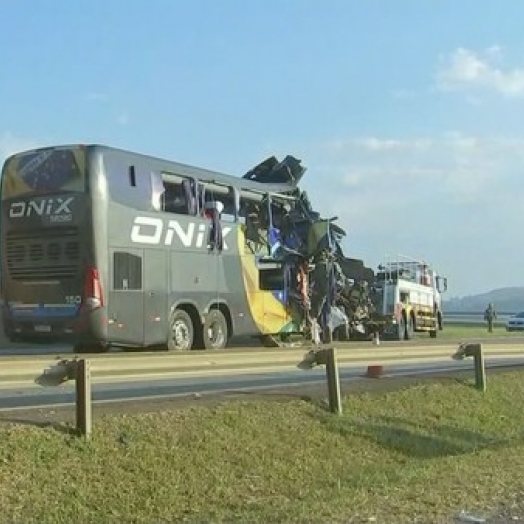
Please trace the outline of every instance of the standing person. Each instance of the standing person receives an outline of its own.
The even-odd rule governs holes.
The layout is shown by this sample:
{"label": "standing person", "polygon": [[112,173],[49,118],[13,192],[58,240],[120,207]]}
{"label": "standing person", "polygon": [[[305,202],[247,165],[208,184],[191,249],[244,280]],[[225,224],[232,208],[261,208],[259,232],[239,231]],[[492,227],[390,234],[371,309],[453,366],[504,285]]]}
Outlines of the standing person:
{"label": "standing person", "polygon": [[495,309],[492,303],[489,303],[488,308],[485,310],[484,317],[488,324],[488,332],[493,332],[493,323],[494,321],[497,317]]}

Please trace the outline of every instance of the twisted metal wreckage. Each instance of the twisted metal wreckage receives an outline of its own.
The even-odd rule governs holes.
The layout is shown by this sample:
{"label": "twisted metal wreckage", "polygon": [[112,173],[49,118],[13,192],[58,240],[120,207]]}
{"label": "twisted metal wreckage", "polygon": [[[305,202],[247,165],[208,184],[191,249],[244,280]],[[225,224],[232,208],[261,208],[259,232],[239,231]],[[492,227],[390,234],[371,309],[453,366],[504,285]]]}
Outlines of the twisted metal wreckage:
{"label": "twisted metal wreckage", "polygon": [[[333,337],[340,340],[376,334],[382,325],[378,305],[379,295],[374,286],[375,275],[372,269],[365,267],[362,260],[346,257],[343,253],[340,243],[346,232],[335,223],[337,217],[324,219],[312,207],[307,194],[298,187],[306,169],[296,157],[288,155],[280,163],[273,155],[246,173],[242,178],[268,185],[268,192],[260,202],[246,202],[242,210],[238,194],[234,207],[244,217],[246,242],[256,256],[260,289],[273,292],[283,304],[292,320],[285,333],[270,335],[263,336],[265,344],[278,345],[294,333],[302,334],[315,343],[330,341]],[[186,179],[183,184],[187,202],[191,203],[187,212],[194,215],[199,208],[211,221],[208,249],[212,252],[222,252],[223,244],[220,216],[225,204],[214,199],[208,200],[205,187],[197,187]]]}
{"label": "twisted metal wreckage", "polygon": [[[375,275],[372,269],[365,267],[362,260],[345,257],[340,244],[346,232],[335,223],[337,217],[326,219],[313,209],[306,192],[299,189],[298,185],[306,170],[296,158],[288,155],[280,163],[274,156],[267,159],[245,174],[242,178],[263,183],[287,186],[285,194],[291,197],[279,202],[278,194],[273,198],[268,194],[259,205],[253,204],[246,214],[246,239],[260,242],[260,231],[267,231],[268,254],[258,257],[258,264],[261,289],[279,291],[280,297],[300,331],[315,343],[331,341],[332,337],[343,340],[359,336],[370,336],[379,331],[381,323],[377,305],[379,297],[374,286]],[[269,337],[274,344],[279,344],[275,337]]]}

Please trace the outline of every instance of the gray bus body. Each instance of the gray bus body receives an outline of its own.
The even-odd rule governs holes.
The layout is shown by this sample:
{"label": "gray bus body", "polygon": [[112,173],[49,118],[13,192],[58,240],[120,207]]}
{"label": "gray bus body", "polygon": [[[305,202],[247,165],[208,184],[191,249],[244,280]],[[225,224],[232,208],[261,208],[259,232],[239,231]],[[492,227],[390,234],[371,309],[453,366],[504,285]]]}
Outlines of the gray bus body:
{"label": "gray bus body", "polygon": [[[79,350],[105,349],[111,344],[143,347],[169,344],[176,349],[173,331],[179,325],[177,336],[184,337],[191,328],[190,346],[214,344],[205,331],[207,318],[224,319],[227,324],[226,340],[215,343],[222,348],[232,335],[254,335],[292,329],[292,319],[274,290],[260,290],[256,258],[266,247],[247,248],[244,209],[246,205],[260,203],[268,193],[281,202],[294,198],[295,186],[291,183],[264,183],[218,173],[109,147],[95,145],[83,146],[74,145],[40,149],[14,155],[5,162],[2,177],[1,256],[4,330],[9,338],[50,337],[57,340],[73,340]],[[204,207],[221,202],[225,207],[219,222],[204,215]],[[205,187],[205,199],[197,196],[189,207],[187,189]],[[175,318],[190,318],[192,326],[176,323]],[[221,238],[216,237],[216,227],[220,230]],[[214,246],[215,240],[221,240],[220,247]]]}

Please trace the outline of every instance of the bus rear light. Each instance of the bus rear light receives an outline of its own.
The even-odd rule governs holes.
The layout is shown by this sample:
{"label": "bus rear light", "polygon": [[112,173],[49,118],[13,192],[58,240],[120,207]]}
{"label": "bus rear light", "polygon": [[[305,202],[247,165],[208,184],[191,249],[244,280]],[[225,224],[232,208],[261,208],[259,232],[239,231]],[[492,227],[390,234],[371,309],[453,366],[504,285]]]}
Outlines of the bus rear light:
{"label": "bus rear light", "polygon": [[102,289],[100,280],[98,270],[91,266],[86,267],[85,279],[84,296],[83,305],[85,309],[92,310],[104,306]]}

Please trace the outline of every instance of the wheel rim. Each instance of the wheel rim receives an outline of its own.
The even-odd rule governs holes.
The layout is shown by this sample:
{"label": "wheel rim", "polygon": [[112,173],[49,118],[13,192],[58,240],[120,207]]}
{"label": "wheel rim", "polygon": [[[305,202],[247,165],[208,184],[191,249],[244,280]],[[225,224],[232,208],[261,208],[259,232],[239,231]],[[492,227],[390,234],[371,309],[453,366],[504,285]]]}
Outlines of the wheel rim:
{"label": "wheel rim", "polygon": [[225,336],[224,332],[223,327],[220,322],[216,321],[212,321],[207,330],[207,336],[210,343],[212,347],[219,347],[223,345],[225,340]]}
{"label": "wheel rim", "polygon": [[172,331],[172,338],[176,347],[181,349],[186,350],[190,348],[191,341],[190,330],[186,323],[181,320],[179,320],[174,323]]}

